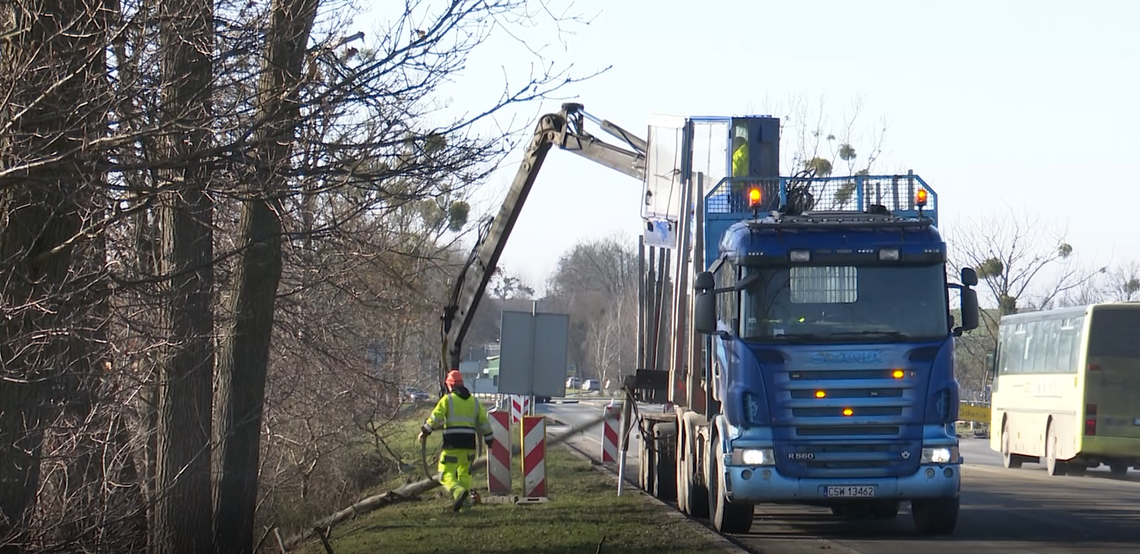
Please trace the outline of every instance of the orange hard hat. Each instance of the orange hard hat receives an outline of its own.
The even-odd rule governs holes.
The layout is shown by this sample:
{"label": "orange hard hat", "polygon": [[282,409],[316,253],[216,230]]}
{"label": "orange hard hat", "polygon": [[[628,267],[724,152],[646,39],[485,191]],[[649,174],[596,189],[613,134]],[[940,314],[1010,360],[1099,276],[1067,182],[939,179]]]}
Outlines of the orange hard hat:
{"label": "orange hard hat", "polygon": [[457,370],[451,370],[447,375],[445,381],[446,385],[450,388],[463,385],[463,379],[461,373]]}

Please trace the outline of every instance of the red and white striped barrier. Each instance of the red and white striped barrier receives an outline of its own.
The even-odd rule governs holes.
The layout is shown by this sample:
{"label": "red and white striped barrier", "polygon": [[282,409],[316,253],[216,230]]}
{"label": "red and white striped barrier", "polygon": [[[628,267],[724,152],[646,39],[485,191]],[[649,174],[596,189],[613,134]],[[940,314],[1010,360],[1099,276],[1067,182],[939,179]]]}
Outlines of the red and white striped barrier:
{"label": "red and white striped barrier", "polygon": [[494,441],[488,453],[488,492],[492,495],[510,495],[512,490],[510,461],[510,416],[508,412],[495,410],[488,413]]}
{"label": "red and white striped barrier", "polygon": [[511,424],[516,423],[529,413],[529,409],[530,397],[527,395],[511,395]]}
{"label": "red and white striped barrier", "polygon": [[607,463],[616,462],[618,458],[618,439],[619,435],[618,431],[620,422],[621,411],[621,407],[614,404],[611,400],[611,403],[603,408],[604,412],[602,431],[603,435],[601,443],[601,463]]}
{"label": "red and white striped barrier", "polygon": [[545,418],[541,416],[523,416],[521,428],[522,442],[522,471],[524,479],[524,486],[523,497],[546,497],[545,450],[546,439],[545,432]]}

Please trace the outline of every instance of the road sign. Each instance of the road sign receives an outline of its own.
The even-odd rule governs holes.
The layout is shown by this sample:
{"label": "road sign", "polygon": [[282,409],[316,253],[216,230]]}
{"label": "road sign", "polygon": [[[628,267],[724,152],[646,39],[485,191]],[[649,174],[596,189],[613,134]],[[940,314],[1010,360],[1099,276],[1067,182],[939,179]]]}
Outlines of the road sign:
{"label": "road sign", "polygon": [[961,403],[959,409],[959,421],[971,421],[979,423],[990,423],[991,419],[991,411],[989,407],[985,406],[976,406],[964,403]]}
{"label": "road sign", "polygon": [[519,394],[552,397],[564,395],[567,371],[569,314],[504,311],[502,317],[500,344],[501,348],[498,392],[504,394]]}

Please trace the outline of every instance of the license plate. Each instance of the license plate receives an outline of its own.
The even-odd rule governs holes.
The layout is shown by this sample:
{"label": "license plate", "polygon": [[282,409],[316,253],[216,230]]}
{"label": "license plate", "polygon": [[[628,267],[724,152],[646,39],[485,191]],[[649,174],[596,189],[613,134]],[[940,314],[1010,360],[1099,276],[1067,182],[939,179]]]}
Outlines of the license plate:
{"label": "license plate", "polygon": [[825,489],[825,497],[831,497],[850,498],[871,497],[875,496],[875,486],[827,486]]}

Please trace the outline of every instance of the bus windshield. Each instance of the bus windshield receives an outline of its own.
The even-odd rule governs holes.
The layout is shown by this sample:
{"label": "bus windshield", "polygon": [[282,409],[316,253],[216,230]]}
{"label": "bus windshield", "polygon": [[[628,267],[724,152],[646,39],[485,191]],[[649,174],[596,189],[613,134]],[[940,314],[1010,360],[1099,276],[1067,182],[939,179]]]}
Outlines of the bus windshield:
{"label": "bus windshield", "polygon": [[746,267],[742,278],[750,281],[741,296],[741,338],[755,341],[809,340],[851,342],[939,338],[949,333],[948,299],[944,270],[941,265],[921,266],[838,266]]}

